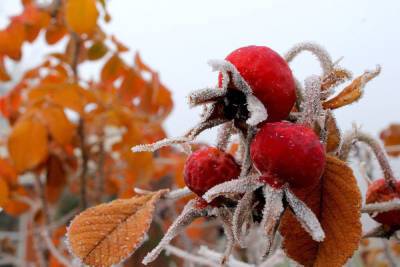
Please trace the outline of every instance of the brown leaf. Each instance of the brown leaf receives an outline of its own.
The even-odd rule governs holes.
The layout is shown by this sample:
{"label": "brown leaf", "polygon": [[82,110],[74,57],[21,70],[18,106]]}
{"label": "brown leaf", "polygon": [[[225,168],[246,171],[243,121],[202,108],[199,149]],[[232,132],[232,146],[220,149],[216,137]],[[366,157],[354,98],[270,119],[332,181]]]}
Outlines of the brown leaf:
{"label": "brown leaf", "polygon": [[91,266],[108,266],[119,263],[127,258],[140,246],[143,239],[150,226],[157,201],[166,191],[161,190],[152,194],[126,199],[121,199],[113,201],[107,204],[103,204],[90,208],[79,215],[72,221],[67,234],[71,252],[84,263]]}
{"label": "brown leaf", "polygon": [[331,113],[328,113],[326,124],[327,137],[326,150],[328,153],[331,152],[335,152],[339,146],[341,141],[341,134],[335,119]]}
{"label": "brown leaf", "polygon": [[383,141],[386,148],[387,153],[392,156],[399,156],[400,154],[400,147],[396,147],[400,145],[400,124],[391,124],[391,125],[380,133],[380,139]]}
{"label": "brown leaf", "polygon": [[54,155],[50,155],[47,161],[46,166],[46,188],[45,186],[47,200],[51,203],[53,203],[57,201],[62,193],[67,182],[66,172],[63,163],[60,158]]}
{"label": "brown leaf", "polygon": [[48,142],[47,135],[48,133],[46,127],[38,121],[27,118],[27,119],[18,121],[13,128],[8,140],[8,150],[11,158],[17,171],[22,172],[29,170],[35,167],[46,159],[48,154]]}
{"label": "brown leaf", "polygon": [[98,15],[99,15],[96,5],[96,0],[68,0],[66,6],[66,14],[65,16],[67,25],[75,32],[79,34],[84,34],[84,33],[88,34],[92,33],[95,29],[97,24]]}
{"label": "brown leaf", "polygon": [[286,210],[281,222],[280,231],[284,238],[283,246],[288,256],[299,263],[305,266],[310,266],[339,267],[344,265],[358,247],[361,237],[361,224],[360,220],[361,198],[360,192],[357,186],[356,180],[350,167],[344,162],[332,156],[328,155],[326,168],[320,184],[309,190],[303,190],[296,193],[313,211],[317,216],[326,235],[325,240],[320,243],[313,241],[307,232],[305,232],[290,210]]}
{"label": "brown leaf", "polygon": [[362,75],[353,80],[353,82],[344,89],[336,96],[330,99],[323,103],[323,107],[326,109],[334,109],[342,107],[353,103],[361,98],[365,84],[369,81],[377,76],[380,72],[380,68],[379,66],[373,71],[367,71]]}

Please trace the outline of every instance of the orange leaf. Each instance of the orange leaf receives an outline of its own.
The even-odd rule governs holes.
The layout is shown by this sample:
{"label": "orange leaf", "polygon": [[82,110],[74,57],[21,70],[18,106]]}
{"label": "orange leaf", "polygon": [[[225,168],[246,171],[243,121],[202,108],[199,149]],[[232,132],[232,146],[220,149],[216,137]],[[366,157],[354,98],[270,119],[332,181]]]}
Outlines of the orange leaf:
{"label": "orange leaf", "polygon": [[400,148],[396,146],[400,146],[400,124],[391,124],[388,128],[384,130],[380,133],[380,137],[382,141],[383,141],[386,148],[388,154],[392,156],[399,156],[400,154]]}
{"label": "orange leaf", "polygon": [[369,81],[376,77],[380,72],[380,67],[378,66],[376,70],[372,71],[367,71],[362,75],[358,77],[349,85],[344,89],[336,96],[330,99],[323,103],[323,107],[326,109],[334,109],[342,107],[353,103],[357,101],[361,98],[365,84]]}
{"label": "orange leaf", "polygon": [[11,22],[6,29],[0,32],[0,54],[4,54],[14,60],[20,60],[21,56],[22,56],[21,47],[24,41],[25,37],[25,28],[22,22],[14,19]]}
{"label": "orange leaf", "polygon": [[121,98],[126,104],[131,105],[134,98],[134,97],[139,96],[145,89],[146,91],[147,84],[145,80],[133,70],[129,69],[126,74],[118,92]]}
{"label": "orange leaf", "polygon": [[89,34],[93,32],[97,26],[98,12],[96,5],[96,0],[68,0],[66,6],[66,14],[65,16],[67,25],[69,26],[71,30],[79,34]]}
{"label": "orange leaf", "polygon": [[121,199],[113,201],[107,204],[102,204],[88,209],[74,218],[68,230],[67,236],[72,253],[77,257],[85,264],[92,266],[110,266],[118,263],[126,259],[130,255],[140,246],[143,239],[150,226],[155,208],[155,204],[166,190],[161,190],[152,194],[128,199]]}
{"label": "orange leaf", "polygon": [[50,106],[42,109],[42,113],[47,124],[50,133],[53,138],[57,142],[62,145],[68,144],[71,140],[74,134],[74,130],[75,128],[73,124],[68,120],[62,108],[54,106]]}
{"label": "orange leaf", "polygon": [[59,23],[55,23],[48,26],[45,36],[46,42],[51,45],[52,44],[54,44],[61,40],[67,33],[67,30],[65,26]]}
{"label": "orange leaf", "polygon": [[17,183],[17,174],[14,168],[6,159],[0,158],[0,177],[6,180],[8,184],[12,185]]}
{"label": "orange leaf", "polygon": [[309,190],[303,190],[296,193],[313,211],[317,216],[326,235],[325,240],[320,243],[313,241],[307,232],[306,233],[291,211],[287,210],[282,219],[280,227],[280,231],[284,239],[283,246],[288,256],[299,263],[305,266],[311,266],[338,267],[343,266],[346,262],[353,254],[358,247],[361,237],[361,224],[360,220],[361,198],[360,192],[357,186],[356,180],[350,167],[344,162],[332,156],[328,155],[326,168],[320,184]]}
{"label": "orange leaf", "polygon": [[141,58],[139,53],[136,53],[135,56],[134,60],[135,62],[135,66],[139,69],[137,70],[151,72],[152,74],[153,70],[144,63],[143,62]]}
{"label": "orange leaf", "polygon": [[125,52],[129,51],[129,48],[127,47],[123,44],[117,39],[116,38],[113,34],[111,37],[111,41],[115,44],[116,47],[118,52]]}
{"label": "orange leaf", "polygon": [[4,62],[4,58],[0,56],[0,81],[6,82],[10,80],[11,79],[8,73],[7,72]]}
{"label": "orange leaf", "polygon": [[3,208],[6,213],[12,216],[17,217],[22,214],[29,210],[30,206],[26,203],[19,200],[12,198],[16,195],[19,196],[23,196],[27,197],[29,195],[28,194],[23,187],[18,187],[15,191],[11,192],[10,197],[10,199],[4,204]]}
{"label": "orange leaf", "polygon": [[47,135],[48,133],[45,126],[36,120],[28,119],[17,121],[8,139],[8,151],[16,169],[20,173],[31,169],[35,167],[46,159],[48,154],[48,142]]}
{"label": "orange leaf", "polygon": [[59,199],[59,197],[63,191],[67,181],[66,173],[64,168],[63,163],[58,157],[54,155],[50,155],[46,165],[47,170],[46,181],[46,197],[49,202],[53,203]]}
{"label": "orange leaf", "polygon": [[112,82],[119,78],[119,77],[125,73],[126,69],[125,63],[123,61],[118,55],[119,54],[115,54],[106,62],[101,71],[101,80],[105,82]]}
{"label": "orange leaf", "polygon": [[95,42],[97,43],[93,43],[91,47],[88,49],[87,54],[89,60],[97,60],[103,57],[108,51],[108,49],[106,45],[102,42]]}
{"label": "orange leaf", "polygon": [[0,207],[1,207],[8,201],[9,197],[9,187],[6,181],[6,180],[1,177],[0,178]]}

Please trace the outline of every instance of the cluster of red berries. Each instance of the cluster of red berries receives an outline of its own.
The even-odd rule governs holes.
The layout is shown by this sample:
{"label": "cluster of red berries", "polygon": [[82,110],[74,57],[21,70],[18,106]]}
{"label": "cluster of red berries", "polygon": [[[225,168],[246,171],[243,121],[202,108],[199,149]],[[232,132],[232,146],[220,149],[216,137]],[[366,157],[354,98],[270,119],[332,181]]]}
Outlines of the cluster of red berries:
{"label": "cluster of red berries", "polygon": [[[260,180],[274,187],[280,187],[285,184],[295,187],[309,186],[318,182],[323,172],[325,165],[325,150],[318,137],[310,127],[285,121],[293,107],[296,100],[296,85],[291,71],[285,60],[273,50],[263,46],[248,46],[236,50],[227,56],[226,60],[233,64],[252,90],[253,94],[262,102],[268,113],[268,119],[258,125],[258,131],[252,141],[251,146],[251,158],[255,168],[262,174]],[[200,197],[211,188],[226,181],[238,178],[240,171],[240,167],[231,155],[214,147],[206,147],[191,154],[186,163],[184,173],[186,185]],[[248,114],[245,101],[238,99],[234,91],[239,91],[231,82],[228,86],[228,97],[233,95],[237,98],[228,99],[229,114],[232,118]]]}

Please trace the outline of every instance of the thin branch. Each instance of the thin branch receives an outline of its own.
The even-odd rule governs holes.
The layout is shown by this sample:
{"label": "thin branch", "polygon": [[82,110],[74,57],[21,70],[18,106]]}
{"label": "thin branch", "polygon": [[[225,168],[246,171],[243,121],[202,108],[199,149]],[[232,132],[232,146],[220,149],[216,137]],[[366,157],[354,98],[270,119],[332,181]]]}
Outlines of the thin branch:
{"label": "thin branch", "polygon": [[87,185],[87,180],[88,164],[89,158],[86,146],[85,129],[85,125],[84,120],[80,119],[78,127],[78,134],[80,142],[80,146],[82,162],[80,177],[80,205],[82,210],[86,209],[88,205],[87,200],[87,191],[86,193]]}
{"label": "thin branch", "polygon": [[44,230],[41,235],[44,241],[46,246],[51,253],[57,260],[59,262],[65,266],[70,267],[68,266],[72,266],[72,262],[71,264],[68,259],[63,255],[60,252],[54,245],[49,235],[48,231]]}
{"label": "thin branch", "polygon": [[384,212],[394,210],[400,210],[400,199],[397,198],[390,201],[384,202],[375,203],[371,204],[368,204],[363,207],[361,211],[364,213],[372,213],[379,212],[377,213]]}
{"label": "thin branch", "polygon": [[171,254],[190,262],[211,267],[220,267],[219,263],[200,256],[194,255],[185,251],[170,245],[167,245],[165,248],[166,251]]}

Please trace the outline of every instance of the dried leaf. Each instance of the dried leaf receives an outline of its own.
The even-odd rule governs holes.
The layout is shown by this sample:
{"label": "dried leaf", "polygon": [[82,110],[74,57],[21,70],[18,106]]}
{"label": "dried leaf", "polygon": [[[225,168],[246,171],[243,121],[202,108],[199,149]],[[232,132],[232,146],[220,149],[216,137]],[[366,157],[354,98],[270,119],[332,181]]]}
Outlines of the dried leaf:
{"label": "dried leaf", "polygon": [[391,124],[391,125],[380,133],[380,139],[383,141],[386,148],[387,153],[392,156],[399,156],[400,154],[400,143],[400,124]]}
{"label": "dried leaf", "polygon": [[335,119],[331,113],[328,113],[326,121],[326,125],[327,137],[326,150],[328,153],[331,152],[335,152],[339,146],[341,141],[341,134]]}
{"label": "dried leaf", "polygon": [[79,34],[88,34],[92,33],[95,29],[97,25],[98,14],[99,15],[96,5],[96,0],[68,0],[66,6],[66,14],[65,16],[67,25],[75,32]]}
{"label": "dried leaf", "polygon": [[161,190],[152,194],[128,199],[119,199],[107,204],[102,204],[84,211],[73,220],[68,230],[67,236],[68,238],[71,252],[84,263],[91,266],[108,266],[119,263],[131,255],[141,244],[145,235],[149,228],[153,215],[156,202],[166,190]]}
{"label": "dried leaf", "polygon": [[35,167],[46,159],[48,154],[48,142],[47,135],[48,133],[46,127],[38,121],[27,118],[27,119],[18,121],[13,128],[8,140],[8,151],[16,169],[20,173],[31,169]]}
{"label": "dried leaf", "polygon": [[360,211],[361,207],[361,196],[355,178],[351,169],[345,163],[334,157],[328,155],[326,168],[320,184],[311,189],[295,192],[313,211],[317,216],[326,235],[324,241],[320,243],[313,241],[307,232],[305,232],[291,211],[287,210],[284,215],[281,222],[280,231],[284,238],[283,246],[288,256],[299,263],[305,266],[343,266],[358,247],[361,237],[361,215]]}
{"label": "dried leaf", "polygon": [[341,69],[334,69],[332,72],[325,77],[324,78],[321,85],[321,90],[324,91],[336,86],[341,83],[351,78],[351,72],[350,74],[347,70]]}
{"label": "dried leaf", "polygon": [[353,80],[353,82],[344,89],[336,96],[330,99],[323,103],[323,107],[326,109],[334,109],[342,107],[353,103],[360,99],[362,95],[364,86],[369,81],[377,76],[380,72],[380,67],[378,66],[375,70],[371,71],[367,71],[362,75]]}
{"label": "dried leaf", "polygon": [[8,201],[9,197],[9,187],[6,181],[6,180],[1,177],[0,178],[0,207],[1,207]]}

